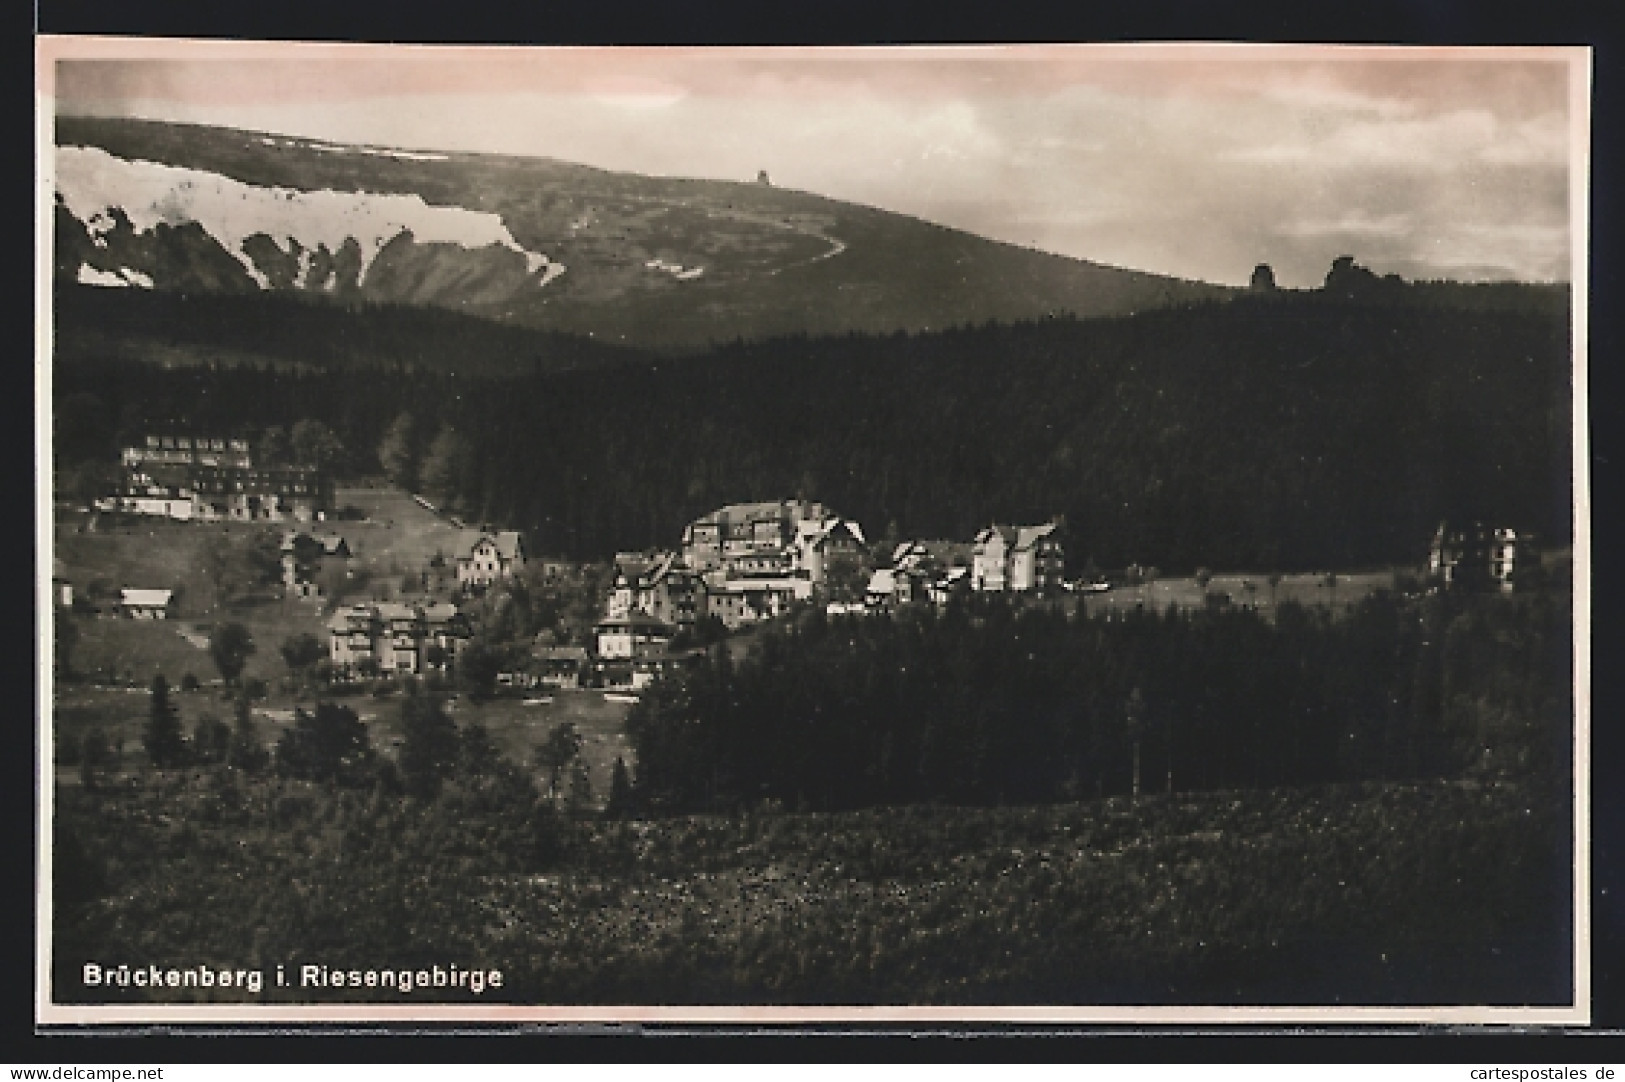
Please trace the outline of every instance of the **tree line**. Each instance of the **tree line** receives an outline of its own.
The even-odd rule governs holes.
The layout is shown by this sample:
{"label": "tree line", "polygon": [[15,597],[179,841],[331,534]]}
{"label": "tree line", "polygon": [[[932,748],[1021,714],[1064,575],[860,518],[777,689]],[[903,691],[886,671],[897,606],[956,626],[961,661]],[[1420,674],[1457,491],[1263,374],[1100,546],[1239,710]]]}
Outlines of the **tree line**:
{"label": "tree line", "polygon": [[1335,621],[1324,611],[1283,603],[1273,624],[1250,609],[1214,605],[1205,610],[1069,616],[1057,607],[1016,608],[998,599],[973,599],[937,614],[832,618],[815,611],[790,626],[769,631],[742,662],[719,648],[680,679],[648,688],[627,722],[638,762],[633,796],[645,812],[724,811],[768,802],[817,811],[912,803],[1015,805],[1119,795],[1455,776],[1484,771],[1565,777],[1571,729],[1568,602],[1555,594],[1519,598],[1441,595],[1412,600],[1379,593]]}

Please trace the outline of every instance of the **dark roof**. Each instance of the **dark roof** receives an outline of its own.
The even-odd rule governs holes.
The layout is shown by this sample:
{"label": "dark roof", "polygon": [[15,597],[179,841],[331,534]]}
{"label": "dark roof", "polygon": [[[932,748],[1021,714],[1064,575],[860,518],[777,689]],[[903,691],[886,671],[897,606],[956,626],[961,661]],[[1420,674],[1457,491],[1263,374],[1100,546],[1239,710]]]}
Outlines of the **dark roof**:
{"label": "dark roof", "polygon": [[468,545],[469,553],[458,559],[467,560],[472,558],[472,551],[486,541],[492,542],[501,556],[507,560],[515,560],[522,556],[521,534],[517,531],[502,531],[493,533],[481,533]]}

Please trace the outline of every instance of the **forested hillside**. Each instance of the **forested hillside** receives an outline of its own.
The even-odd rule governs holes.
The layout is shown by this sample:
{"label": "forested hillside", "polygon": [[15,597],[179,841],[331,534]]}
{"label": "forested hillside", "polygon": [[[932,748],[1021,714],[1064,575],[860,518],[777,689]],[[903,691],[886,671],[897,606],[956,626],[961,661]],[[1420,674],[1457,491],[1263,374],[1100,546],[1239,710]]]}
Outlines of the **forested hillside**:
{"label": "forested hillside", "polygon": [[420,368],[263,371],[252,365],[156,369],[122,362],[114,351],[86,347],[59,359],[56,382],[61,464],[113,460],[119,440],[168,423],[231,432],[315,417],[333,426],[349,448],[352,469],[374,471],[384,434],[410,413],[395,468],[473,516],[529,531],[534,550],[598,557],[623,548],[676,544],[684,523],[724,502],[806,495],[862,521],[871,535],[965,537],[988,522],[1066,517],[1071,558],[1120,565],[1304,568],[1419,561],[1441,517],[1479,516],[1563,542],[1569,527],[1571,364],[1566,302],[1560,289],[1522,294],[1516,306],[1446,304],[1438,287],[1404,287],[1370,296],[1283,293],[1109,320],[1055,320],[917,335],[790,338],[721,349],[703,357],[552,372],[537,363],[525,375],[496,381]]}

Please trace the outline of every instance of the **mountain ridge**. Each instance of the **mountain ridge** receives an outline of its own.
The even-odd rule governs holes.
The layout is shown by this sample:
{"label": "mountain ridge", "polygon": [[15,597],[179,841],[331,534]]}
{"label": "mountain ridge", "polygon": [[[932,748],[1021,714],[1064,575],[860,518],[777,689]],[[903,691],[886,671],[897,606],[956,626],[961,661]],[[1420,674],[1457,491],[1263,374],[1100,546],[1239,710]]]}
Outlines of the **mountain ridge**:
{"label": "mountain ridge", "polygon": [[[724,342],[784,335],[911,332],[1064,314],[1090,318],[1235,296],[1238,289],[1094,263],[986,238],[907,215],[762,183],[640,176],[549,158],[389,149],[198,125],[88,117],[58,117],[56,127],[58,173],[55,275],[89,284],[212,292],[298,288],[348,299],[446,307],[508,323],[681,353]],[[237,214],[231,236],[185,228],[206,219],[205,196],[215,199],[215,219]],[[458,243],[457,227],[469,228],[479,243]],[[305,205],[304,224],[290,227],[290,213]],[[242,221],[245,206],[260,218]]]}

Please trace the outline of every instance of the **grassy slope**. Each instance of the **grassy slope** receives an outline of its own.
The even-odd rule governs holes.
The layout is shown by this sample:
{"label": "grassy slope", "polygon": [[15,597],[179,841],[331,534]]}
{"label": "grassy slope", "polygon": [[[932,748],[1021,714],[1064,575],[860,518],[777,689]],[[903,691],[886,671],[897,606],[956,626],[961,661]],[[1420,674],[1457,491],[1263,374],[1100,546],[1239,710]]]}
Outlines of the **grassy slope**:
{"label": "grassy slope", "polygon": [[[297,700],[276,685],[288,672],[277,649],[287,638],[306,631],[326,642],[324,622],[332,600],[272,599],[218,609],[210,586],[196,574],[202,549],[223,532],[280,531],[275,525],[181,523],[140,517],[97,532],[79,532],[77,516],[61,522],[54,552],[81,594],[99,581],[115,592],[119,584],[181,589],[177,620],[152,622],[76,616],[80,636],[73,654],[74,670],[86,674],[129,676],[140,686],[132,689],[73,684],[59,687],[55,705],[57,733],[75,739],[95,725],[116,745],[121,737],[135,764],[147,708],[146,685],[159,672],[175,687],[187,672],[206,682],[218,675],[203,645],[207,632],[198,630],[226,618],[246,624],[258,647],[245,669],[245,677],[265,679],[274,693],[259,709],[268,740],[274,742]],[[345,536],[355,556],[348,564],[362,576],[356,599],[378,592],[395,593],[398,580],[406,569],[421,569],[435,553],[451,557],[479,531],[455,526],[425,509],[396,488],[376,486],[342,486],[334,493],[337,505],[364,518],[335,520],[327,526]],[[604,700],[599,692],[552,693],[552,703],[527,705],[517,698],[455,705],[458,724],[483,723],[503,754],[527,764],[550,726],[569,719],[581,730],[595,794],[607,796],[613,760],[632,756],[622,728],[628,706]],[[395,698],[346,700],[370,726],[375,746],[388,750],[400,735]],[[230,718],[231,702],[218,693],[207,690],[175,696],[187,732],[202,717]]]}

